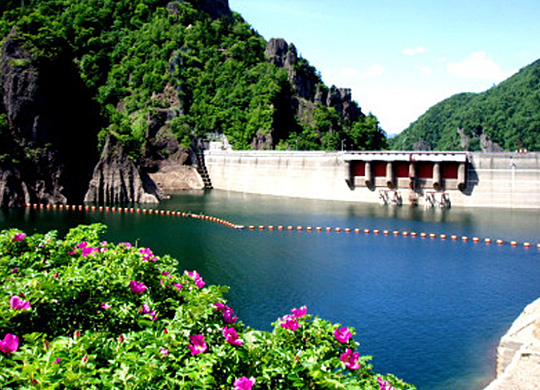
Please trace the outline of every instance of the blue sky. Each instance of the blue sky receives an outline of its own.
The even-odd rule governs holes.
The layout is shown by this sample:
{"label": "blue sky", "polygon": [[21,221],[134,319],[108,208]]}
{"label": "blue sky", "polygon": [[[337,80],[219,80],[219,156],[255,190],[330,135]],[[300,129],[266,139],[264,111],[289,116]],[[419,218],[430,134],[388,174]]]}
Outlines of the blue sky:
{"label": "blue sky", "polygon": [[266,39],[279,37],[295,44],[298,52],[320,72],[325,84],[351,88],[353,96],[365,113],[371,112],[377,116],[383,129],[389,134],[399,133],[434,104],[456,93],[485,91],[529,64],[540,58],[540,0],[361,0],[271,0],[228,0],[231,9],[242,14],[248,23]]}

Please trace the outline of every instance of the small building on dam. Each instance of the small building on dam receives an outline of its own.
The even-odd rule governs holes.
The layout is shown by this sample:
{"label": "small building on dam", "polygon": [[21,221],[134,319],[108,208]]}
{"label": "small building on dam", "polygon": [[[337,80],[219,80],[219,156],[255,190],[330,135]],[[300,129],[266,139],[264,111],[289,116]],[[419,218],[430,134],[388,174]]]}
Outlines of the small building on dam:
{"label": "small building on dam", "polygon": [[413,152],[388,151],[372,152],[232,151],[208,150],[203,156],[213,187],[217,189],[270,195],[357,202],[367,202],[400,205],[419,205],[429,207],[448,207],[452,206],[483,207],[540,208],[540,153],[529,153]]}

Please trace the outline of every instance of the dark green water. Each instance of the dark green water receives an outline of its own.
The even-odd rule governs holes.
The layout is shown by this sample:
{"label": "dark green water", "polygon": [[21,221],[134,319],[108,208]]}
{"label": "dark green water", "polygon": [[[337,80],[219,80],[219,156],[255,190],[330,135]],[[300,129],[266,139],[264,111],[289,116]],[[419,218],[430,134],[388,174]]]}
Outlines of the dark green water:
{"label": "dark green water", "polygon": [[[519,241],[520,246],[501,245],[403,236],[305,231],[234,230],[215,223],[176,216],[103,212],[13,210],[0,212],[0,227],[18,227],[29,233],[54,229],[62,232],[81,223],[103,222],[109,226],[106,240],[138,242],[159,254],[170,254],[181,261],[183,269],[198,270],[207,282],[231,286],[228,300],[243,323],[258,329],[271,329],[271,323],[294,307],[308,305],[310,313],[356,329],[361,353],[374,355],[375,371],[391,372],[418,386],[422,390],[473,390],[482,388],[493,377],[495,368],[495,349],[499,339],[526,305],[540,296],[540,251],[535,247],[540,240],[540,212],[534,210],[452,209],[447,210],[371,205],[271,197],[213,191],[209,193],[185,193],[161,204],[160,209],[188,211],[215,216],[243,225],[326,226],[421,232]],[[529,240],[534,246],[527,249],[520,244]]]}

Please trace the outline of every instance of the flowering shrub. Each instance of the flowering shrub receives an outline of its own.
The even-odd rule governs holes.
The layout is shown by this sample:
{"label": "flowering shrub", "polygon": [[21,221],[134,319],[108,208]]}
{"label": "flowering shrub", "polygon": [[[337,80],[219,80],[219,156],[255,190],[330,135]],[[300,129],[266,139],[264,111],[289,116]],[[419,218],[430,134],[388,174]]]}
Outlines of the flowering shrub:
{"label": "flowering shrub", "polygon": [[197,271],[181,271],[178,262],[168,256],[156,257],[150,249],[136,247],[128,243],[112,244],[99,241],[105,226],[98,224],[74,228],[61,240],[55,232],[30,236],[15,230],[4,230],[0,235],[0,381],[5,389],[55,388],[70,389],[240,389],[353,389],[382,390],[415,388],[391,375],[382,376],[374,373],[368,358],[357,353],[358,343],[353,340],[354,330],[336,325],[309,314],[305,305],[276,321],[272,333],[245,328],[225,301],[226,287],[207,285]]}

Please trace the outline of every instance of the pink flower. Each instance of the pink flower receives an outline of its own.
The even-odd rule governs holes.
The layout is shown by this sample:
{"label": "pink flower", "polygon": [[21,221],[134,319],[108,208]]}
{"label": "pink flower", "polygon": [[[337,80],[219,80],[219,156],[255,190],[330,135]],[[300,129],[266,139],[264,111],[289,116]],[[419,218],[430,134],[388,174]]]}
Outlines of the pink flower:
{"label": "pink flower", "polygon": [[132,246],[132,244],[128,242],[122,242],[117,245],[120,246],[122,245],[126,247],[127,248],[131,248]]}
{"label": "pink flower", "polygon": [[226,341],[227,342],[232,345],[235,345],[240,346],[243,344],[243,340],[239,339],[236,331],[233,327],[229,328],[225,326],[222,331]]}
{"label": "pink flower", "polygon": [[351,370],[355,370],[360,368],[360,365],[358,361],[359,357],[359,353],[357,352],[353,353],[351,349],[349,348],[348,348],[345,353],[344,353],[340,356],[340,360],[345,364],[345,366]]}
{"label": "pink flower", "polygon": [[234,324],[237,320],[237,316],[233,316],[234,312],[231,308],[227,308],[229,309],[223,310],[223,319],[226,324]]}
{"label": "pink flower", "polygon": [[86,355],[82,358],[81,362],[83,363],[86,363],[88,360],[88,355]]}
{"label": "pink flower", "polygon": [[341,327],[343,328],[338,328],[334,331],[334,335],[337,341],[341,343],[346,343],[351,339],[352,335],[347,327]]}
{"label": "pink flower", "polygon": [[80,243],[75,246],[76,249],[81,249],[87,247],[88,243],[85,241],[84,241]]}
{"label": "pink flower", "polygon": [[152,251],[148,248],[144,248],[139,250],[139,251],[143,256],[143,261],[149,261],[153,262],[157,260],[158,258],[153,255]]}
{"label": "pink flower", "polygon": [[123,334],[121,334],[118,339],[119,344],[120,343],[124,342],[125,338]]}
{"label": "pink flower", "polygon": [[282,328],[288,329],[292,331],[294,331],[299,327],[299,323],[296,321],[295,317],[291,315],[284,316],[283,319],[280,319],[281,324],[280,324]]}
{"label": "pink flower", "polygon": [[298,309],[296,308],[291,309],[291,311],[293,315],[295,318],[299,318],[304,317],[307,313],[307,306],[303,306]]}
{"label": "pink flower", "polygon": [[190,272],[188,271],[184,271],[184,275],[185,274],[189,276],[194,280],[197,287],[200,288],[201,288],[206,284],[202,278],[198,273],[197,271]]}
{"label": "pink flower", "polygon": [[167,356],[169,354],[169,350],[165,348],[161,347],[163,348],[160,348],[160,353],[162,356],[163,357]]}
{"label": "pink flower", "polygon": [[24,233],[17,233],[12,239],[12,241],[23,241],[26,237],[27,235]]}
{"label": "pink flower", "polygon": [[60,363],[61,359],[62,358],[57,358],[53,363],[53,364],[57,364]]}
{"label": "pink flower", "polygon": [[187,346],[190,350],[192,355],[195,355],[200,353],[204,353],[207,349],[207,345],[205,341],[204,340],[204,335],[200,334],[202,335],[194,335],[190,336],[190,340],[191,344]]}
{"label": "pink flower", "polygon": [[82,249],[82,255],[83,257],[87,257],[91,254],[95,252],[99,252],[99,250],[100,249],[87,246]]}
{"label": "pink flower", "polygon": [[237,316],[233,316],[234,312],[230,307],[220,302],[216,302],[214,305],[216,306],[216,310],[221,311],[222,311],[223,319],[226,324],[232,324],[236,322],[237,320]]}
{"label": "pink flower", "polygon": [[12,296],[10,300],[10,305],[12,309],[17,310],[26,310],[31,308],[30,303],[27,301],[21,299],[17,296]]}
{"label": "pink flower", "polygon": [[253,377],[248,378],[244,376],[235,380],[234,385],[234,390],[251,390],[255,383],[255,378]]}
{"label": "pink flower", "polygon": [[380,390],[395,390],[395,389],[388,381],[384,381],[379,375],[378,379]]}
{"label": "pink flower", "polygon": [[182,288],[182,284],[176,283],[172,285],[176,288],[176,289],[180,291]]}
{"label": "pink flower", "polygon": [[112,306],[105,302],[106,303],[101,303],[100,306],[102,309],[107,310],[111,308],[112,308]]}
{"label": "pink flower", "polygon": [[145,304],[144,303],[141,310],[143,314],[146,314],[152,317],[153,321],[156,321],[157,317],[156,318],[156,314],[154,310],[151,310],[149,306]]}
{"label": "pink flower", "polygon": [[10,353],[14,352],[18,349],[19,345],[19,338],[15,335],[7,333],[3,340],[0,340],[0,351],[7,354]]}
{"label": "pink flower", "polygon": [[138,282],[134,280],[131,280],[129,286],[131,290],[134,294],[140,294],[144,292],[147,288],[142,282]]}

